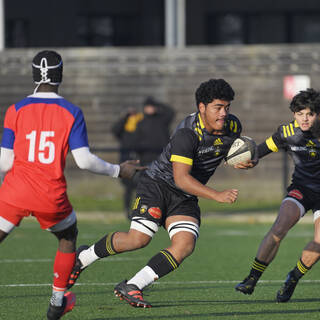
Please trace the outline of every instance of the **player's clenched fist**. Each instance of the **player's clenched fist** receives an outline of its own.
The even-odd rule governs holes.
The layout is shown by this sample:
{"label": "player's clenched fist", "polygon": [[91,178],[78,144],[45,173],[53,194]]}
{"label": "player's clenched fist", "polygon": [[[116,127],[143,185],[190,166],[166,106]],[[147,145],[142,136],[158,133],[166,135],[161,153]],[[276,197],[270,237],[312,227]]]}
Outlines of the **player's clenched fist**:
{"label": "player's clenched fist", "polygon": [[231,203],[235,202],[238,196],[238,190],[236,189],[228,189],[218,193],[218,195],[216,199],[216,201],[223,203]]}

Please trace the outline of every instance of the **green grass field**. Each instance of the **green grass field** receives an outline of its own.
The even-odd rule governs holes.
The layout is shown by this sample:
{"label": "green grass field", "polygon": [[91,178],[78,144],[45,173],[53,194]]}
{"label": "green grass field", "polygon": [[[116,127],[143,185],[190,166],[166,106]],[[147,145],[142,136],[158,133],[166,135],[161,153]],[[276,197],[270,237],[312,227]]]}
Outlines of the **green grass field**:
{"label": "green grass field", "polygon": [[[169,242],[165,230],[160,230],[149,246],[138,251],[124,254],[97,262],[85,271],[72,291],[77,295],[77,307],[62,319],[100,320],[113,319],[251,319],[282,319],[320,319],[319,294],[320,270],[318,264],[303,278],[290,302],[282,304],[275,303],[275,295],[286,275],[296,262],[304,245],[313,237],[313,226],[309,224],[302,224],[295,227],[283,242],[277,257],[266,271],[252,296],[246,296],[234,291],[234,285],[246,276],[259,243],[270,224],[228,222],[212,218],[203,219],[200,235],[195,252],[173,273],[161,279],[149,289],[145,290],[145,298],[155,306],[150,309],[136,309],[121,301],[112,294],[114,285],[124,279],[129,278],[145,264],[151,256],[167,246]],[[12,320],[31,319],[44,319],[51,291],[52,267],[56,244],[55,238],[47,232],[40,230],[37,223],[27,220],[2,244],[0,264],[1,271],[0,286],[1,290],[0,307],[0,319]],[[119,223],[106,218],[96,221],[79,220],[79,244],[90,244],[111,230],[126,230],[129,224],[125,221]]]}

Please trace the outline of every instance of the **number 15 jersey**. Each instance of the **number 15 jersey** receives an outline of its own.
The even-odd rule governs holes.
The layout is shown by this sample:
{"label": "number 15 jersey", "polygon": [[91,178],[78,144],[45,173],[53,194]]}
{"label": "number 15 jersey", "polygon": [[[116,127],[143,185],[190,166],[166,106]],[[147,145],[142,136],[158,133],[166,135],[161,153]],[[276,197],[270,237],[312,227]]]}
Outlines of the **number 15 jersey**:
{"label": "number 15 jersey", "polygon": [[9,107],[5,115],[4,128],[1,147],[14,150],[14,160],[12,169],[7,173],[0,189],[0,199],[5,202],[14,206],[32,211],[50,212],[63,212],[72,210],[66,191],[66,181],[63,172],[68,151],[82,147],[88,147],[88,141],[85,121],[81,109],[54,93],[36,93]]}

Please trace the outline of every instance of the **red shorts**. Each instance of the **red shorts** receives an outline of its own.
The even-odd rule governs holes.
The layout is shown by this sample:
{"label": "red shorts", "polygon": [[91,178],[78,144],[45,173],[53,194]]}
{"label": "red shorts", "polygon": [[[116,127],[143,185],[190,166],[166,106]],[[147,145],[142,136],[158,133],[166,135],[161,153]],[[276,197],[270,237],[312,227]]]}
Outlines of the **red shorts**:
{"label": "red shorts", "polygon": [[42,229],[46,229],[51,227],[58,223],[67,217],[72,211],[72,209],[65,212],[52,213],[32,211],[25,209],[19,208],[12,205],[6,203],[0,200],[0,216],[7,220],[16,226],[18,226],[24,217],[27,217],[31,215],[35,217],[38,221]]}

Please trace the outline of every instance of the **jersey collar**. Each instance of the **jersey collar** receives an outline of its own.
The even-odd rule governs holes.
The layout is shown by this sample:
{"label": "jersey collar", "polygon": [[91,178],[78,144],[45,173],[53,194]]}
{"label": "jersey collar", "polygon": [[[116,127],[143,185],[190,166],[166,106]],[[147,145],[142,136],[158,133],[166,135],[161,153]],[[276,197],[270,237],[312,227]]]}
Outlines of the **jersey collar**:
{"label": "jersey collar", "polygon": [[51,98],[53,99],[61,98],[63,98],[54,92],[37,92],[33,94],[28,96],[28,97],[33,98]]}

